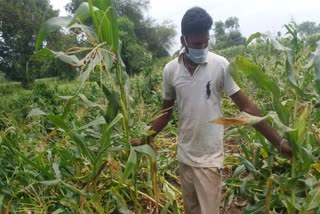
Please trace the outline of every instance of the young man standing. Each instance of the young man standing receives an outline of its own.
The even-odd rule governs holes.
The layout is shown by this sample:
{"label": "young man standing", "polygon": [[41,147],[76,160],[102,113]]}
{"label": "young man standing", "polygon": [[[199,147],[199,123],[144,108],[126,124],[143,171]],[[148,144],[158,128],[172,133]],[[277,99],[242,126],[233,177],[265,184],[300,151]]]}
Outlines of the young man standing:
{"label": "young man standing", "polygon": [[[213,23],[211,16],[203,9],[199,7],[193,7],[184,14],[181,24],[181,35],[180,40],[183,47],[178,57],[167,64],[164,69],[163,78],[163,105],[162,109],[167,113],[157,119],[152,123],[153,138],[166,126],[172,115],[172,108],[176,100],[179,116],[179,127],[177,156],[179,163],[179,169],[185,214],[218,214],[220,202],[222,185],[220,168],[222,168],[224,159],[223,150],[223,136],[224,126],[210,123],[209,120],[222,116],[221,101],[223,92],[231,98],[240,110],[256,116],[263,116],[259,110],[244,94],[227,71],[228,61],[224,58],[208,51],[209,39],[209,32]],[[263,121],[253,126],[260,132],[280,151],[289,158],[291,157],[291,148],[286,140],[282,139],[269,125],[267,121]],[[142,140],[134,139],[130,142],[134,145],[140,144]]]}

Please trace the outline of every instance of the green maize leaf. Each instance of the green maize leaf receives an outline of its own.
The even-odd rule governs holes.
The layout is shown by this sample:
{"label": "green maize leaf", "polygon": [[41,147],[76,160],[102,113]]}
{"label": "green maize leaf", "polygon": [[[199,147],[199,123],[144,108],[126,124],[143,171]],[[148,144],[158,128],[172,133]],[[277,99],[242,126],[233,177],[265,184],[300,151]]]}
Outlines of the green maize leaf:
{"label": "green maize leaf", "polygon": [[294,70],[293,55],[292,50],[287,50],[289,51],[286,51],[287,56],[286,63],[286,72],[289,80],[292,85],[295,86],[296,90],[297,88],[299,93],[300,92],[302,91],[300,90],[296,81],[295,74],[294,75]]}
{"label": "green maize leaf", "polygon": [[110,18],[112,26],[112,45],[113,51],[114,53],[118,53],[119,54],[118,57],[120,60],[121,56],[120,58],[119,47],[119,36],[117,20],[115,14],[113,10],[111,10],[110,14]]}
{"label": "green maize leaf", "polygon": [[120,113],[115,117],[113,119],[109,124],[106,130],[109,130],[119,122],[123,117],[124,116]]}
{"label": "green maize leaf", "polygon": [[38,61],[44,60],[50,57],[54,57],[59,59],[64,62],[76,67],[78,67],[80,64],[80,60],[74,55],[68,55],[63,52],[56,52],[45,48],[43,49],[42,49],[31,56],[31,60]]}
{"label": "green maize leaf", "polygon": [[64,131],[69,132],[70,132],[70,130],[66,123],[64,122],[63,118],[62,118],[59,116],[51,115],[49,115],[47,116],[50,121],[58,127],[63,129]]}
{"label": "green maize leaf", "polygon": [[315,81],[315,88],[318,94],[320,95],[320,41],[318,41],[317,44],[317,49],[313,52],[310,55],[309,63],[305,66],[304,67],[304,68],[309,69],[313,66],[314,66],[315,76],[314,83]]}
{"label": "green maize leaf", "polygon": [[53,17],[44,22],[41,27],[36,40],[36,50],[38,50],[41,46],[43,42],[47,37],[49,33],[56,31],[64,27],[67,27],[71,21],[72,18],[70,17]]}
{"label": "green maize leaf", "polygon": [[60,208],[51,213],[54,214],[66,213],[66,211]]}
{"label": "green maize leaf", "polygon": [[[260,200],[260,201],[254,204],[255,205],[248,206],[244,209],[242,213],[245,214],[258,214],[265,213],[265,209],[266,205],[264,204],[267,203],[263,200]],[[270,202],[270,204],[274,204],[277,203],[277,199],[276,198],[272,198]]]}
{"label": "green maize leaf", "polygon": [[257,32],[253,34],[249,36],[249,37],[246,42],[245,47],[247,47],[253,40],[261,37],[263,35],[259,32]]}
{"label": "green maize leaf", "polygon": [[111,50],[112,44],[112,26],[108,15],[109,11],[108,10],[104,11],[98,10],[95,14],[98,20],[100,20],[96,28],[96,31],[99,36],[100,42],[106,42],[108,46]]}
{"label": "green maize leaf", "polygon": [[280,101],[281,100],[273,99],[273,103],[275,107],[275,109],[279,117],[279,120],[285,124],[286,125],[290,124],[289,123],[289,120],[291,112],[289,112],[289,109],[283,105],[282,104]]}
{"label": "green maize leaf", "polygon": [[129,176],[133,173],[134,169],[135,164],[136,166],[137,160],[137,155],[135,149],[132,147],[130,147],[130,154],[128,159],[125,165],[125,169],[122,175],[122,179],[123,181],[127,180]]}
{"label": "green maize leaf", "polygon": [[173,189],[166,183],[164,183],[163,188],[165,194],[167,199],[169,199],[169,200],[171,203],[176,199],[176,195]]}
{"label": "green maize leaf", "polygon": [[[107,152],[111,152],[111,150],[107,150],[111,144],[112,142],[111,138],[111,134],[110,129],[119,122],[122,118],[123,117],[122,114],[118,114],[113,120],[110,124],[104,124],[102,127],[102,136],[100,140],[101,144],[101,146],[97,155],[97,158],[96,165],[100,166],[102,163],[103,158],[106,153]],[[120,148],[119,151],[123,149],[121,148]]]}
{"label": "green maize leaf", "polygon": [[248,149],[245,145],[246,144],[243,144],[239,147],[241,147],[241,149],[245,155],[245,157],[247,160],[251,160],[252,155],[252,151]]}
{"label": "green maize leaf", "polygon": [[54,162],[52,165],[52,167],[55,173],[56,178],[59,178],[57,179],[61,178],[61,173],[59,167],[60,167],[60,163],[58,162]]}
{"label": "green maize leaf", "polygon": [[100,42],[107,42],[107,43],[112,49],[113,53],[118,53],[119,47],[119,39],[117,22],[115,14],[111,6],[111,2],[109,1],[103,1],[99,0],[101,1],[94,1],[93,4],[98,7],[99,7],[100,10],[95,12],[93,19],[94,19],[94,24],[97,32],[99,36]]}
{"label": "green maize leaf", "polygon": [[96,162],[95,161],[95,157],[91,151],[86,144],[86,142],[84,138],[79,134],[74,132],[70,133],[68,131],[69,136],[72,137],[72,138],[75,142],[84,156],[88,158],[91,162],[92,163]]}
{"label": "green maize leaf", "polygon": [[104,118],[104,117],[101,116],[99,117],[87,124],[80,127],[78,130],[82,130],[86,129],[90,127],[97,126],[104,124],[106,124],[106,122]]}
{"label": "green maize leaf", "polygon": [[62,118],[64,118],[64,120],[72,108],[72,104],[74,103],[75,99],[76,96],[71,96],[69,97],[64,97],[67,101],[67,103],[64,109],[64,111],[62,115]]}
{"label": "green maize leaf", "polygon": [[310,211],[320,206],[320,187],[319,185],[315,187],[317,188],[311,190],[308,194],[306,198],[306,199],[301,207],[300,212],[301,213],[307,213],[305,212]]}
{"label": "green maize leaf", "polygon": [[239,177],[245,170],[245,166],[242,164],[238,166],[235,170],[232,177]]}
{"label": "green maize leaf", "polygon": [[277,84],[273,81],[268,78],[268,77],[261,68],[259,68],[256,64],[251,62],[245,58],[241,56],[237,56],[235,60],[230,64],[231,68],[229,66],[232,76],[234,72],[240,71],[249,79],[253,81],[256,85],[256,86],[261,88],[268,92],[272,92],[274,99],[278,99],[279,101],[280,95],[280,90]]}
{"label": "green maize leaf", "polygon": [[103,11],[105,11],[111,7],[112,2],[109,0],[94,0],[93,3],[93,5],[102,10]]}
{"label": "green maize leaf", "polygon": [[233,202],[235,194],[235,188],[233,187],[230,188],[230,186],[227,190],[225,199],[226,197],[227,201],[226,199],[226,204],[229,205]]}
{"label": "green maize leaf", "polygon": [[64,62],[76,67],[80,66],[80,62],[78,58],[76,57],[78,56],[72,55],[67,55],[63,52],[57,52],[51,51],[54,53],[55,57],[59,59]]}
{"label": "green maize leaf", "polygon": [[[104,41],[99,30],[99,26],[97,17],[96,16],[92,2],[92,0],[88,0],[88,4],[91,17],[93,24],[94,27],[98,38],[98,41],[102,43],[103,42],[105,42],[105,39]],[[99,10],[100,9],[96,10],[99,11]]]}
{"label": "green maize leaf", "polygon": [[246,177],[242,182],[242,184],[240,186],[240,193],[242,196],[246,196],[247,194],[247,190],[249,189],[248,186],[248,180]]}
{"label": "green maize leaf", "polygon": [[297,128],[298,138],[295,139],[297,144],[302,145],[304,145],[306,140],[308,119],[308,109],[309,108],[305,107],[301,115],[298,119],[297,124]]}
{"label": "green maize leaf", "polygon": [[[102,129],[102,136],[100,140],[101,144],[102,146],[103,144],[102,148],[107,148],[111,143],[111,134],[110,129],[108,124],[104,124],[101,129]],[[120,118],[119,120],[121,120]]]}
{"label": "green maize leaf", "polygon": [[125,200],[119,192],[117,188],[113,187],[111,188],[112,192],[112,195],[115,200],[116,198],[117,204],[117,211],[118,211],[117,213],[127,214],[131,214],[130,210],[129,210]]}
{"label": "green maize leaf", "polygon": [[46,113],[42,111],[38,108],[35,108],[31,110],[27,116],[27,118],[38,116],[43,115],[48,115]]}
{"label": "green maize leaf", "polygon": [[160,214],[167,214],[170,206],[171,204],[171,202],[167,202],[163,208],[161,210]]}
{"label": "green maize leaf", "polygon": [[[320,95],[320,80],[315,80],[315,85],[317,93]],[[319,108],[320,108],[320,103],[318,103],[316,107]]]}
{"label": "green maize leaf", "polygon": [[79,134],[75,132],[72,132],[64,121],[62,117],[61,116],[49,115],[47,116],[52,123],[58,127],[62,128],[74,141],[84,156],[87,157],[93,164],[95,161],[95,157],[87,146],[86,143],[85,139]]}
{"label": "green maize leaf", "polygon": [[73,96],[57,96],[60,98],[65,100],[69,100],[75,97]]}
{"label": "green maize leaf", "polygon": [[142,146],[137,146],[133,147],[135,151],[146,154],[147,155],[153,159],[154,160],[156,159],[156,155],[152,148],[148,145],[140,145]]}
{"label": "green maize leaf", "polygon": [[56,185],[61,184],[61,179],[57,178],[59,179],[50,180],[46,181],[41,181],[40,183],[45,185],[48,186]]}
{"label": "green maize leaf", "polygon": [[84,85],[86,80],[88,79],[92,71],[93,72],[95,68],[98,64],[100,64],[102,59],[100,54],[97,53],[94,58],[90,60],[89,64],[87,64],[85,69],[86,69],[81,75],[80,88],[83,88]]}
{"label": "green maize leaf", "polygon": [[[274,48],[280,51],[282,51],[286,53],[286,70],[287,76],[289,81],[299,94],[303,96],[305,94],[304,93],[299,87],[296,80],[294,69],[294,54],[292,49],[284,46],[277,41],[277,39],[273,37],[270,33],[268,34],[256,33],[252,35],[251,35],[247,41],[247,45],[254,39],[261,37],[262,37],[266,40],[270,41]],[[289,29],[286,25],[287,30],[293,33],[290,28]]]}
{"label": "green maize leaf", "polygon": [[[95,2],[102,6],[100,7],[102,11],[107,12],[108,17],[107,18],[109,21],[110,26],[107,26],[105,30],[103,31],[108,30],[108,32],[104,32],[110,37],[111,41],[111,43],[109,43],[112,47],[112,49],[114,53],[118,53],[119,49],[119,37],[118,26],[116,17],[115,13],[111,4],[112,4],[110,0],[105,1],[105,4],[103,0],[100,0]],[[103,20],[102,18],[101,20]]]}
{"label": "green maize leaf", "polygon": [[310,169],[312,164],[315,163],[316,159],[313,155],[312,152],[303,147],[299,145],[297,145],[299,149],[296,151],[299,162],[301,162],[300,165],[300,167],[299,174],[302,175],[306,174]]}
{"label": "green maize leaf", "polygon": [[252,163],[246,159],[237,154],[234,156],[237,156],[240,160],[240,161],[246,168],[247,169],[250,171],[261,175],[261,173],[257,170],[256,169]]}
{"label": "green maize leaf", "polygon": [[113,57],[112,53],[105,51],[101,51],[101,53],[103,60],[104,65],[108,71],[109,70],[110,70],[113,64]]}
{"label": "green maize leaf", "polygon": [[293,23],[291,23],[284,25],[284,26],[288,32],[285,34],[288,35],[288,34],[292,36],[296,35],[296,32],[295,27]]}
{"label": "green maize leaf", "polygon": [[120,106],[119,102],[120,96],[118,92],[117,91],[108,89],[103,83],[102,87],[104,94],[106,97],[108,101],[108,104],[106,112],[104,116],[108,124],[109,123],[110,123],[116,115],[117,115],[120,108]]}
{"label": "green maize leaf", "polygon": [[[82,23],[86,21],[90,16],[91,15],[90,13],[89,4],[86,2],[82,2],[76,10],[72,18],[67,26],[67,27],[71,27],[73,25],[78,22]],[[100,10],[98,8],[94,7],[93,8],[94,11]]]}
{"label": "green maize leaf", "polygon": [[37,61],[42,61],[48,59],[50,57],[52,57],[56,54],[52,53],[54,52],[46,48],[44,48],[40,50],[33,54],[30,58],[30,60]]}
{"label": "green maize leaf", "polygon": [[4,195],[2,194],[0,194],[0,208],[1,210],[4,206]]}
{"label": "green maize leaf", "polygon": [[95,107],[99,106],[99,105],[91,101],[83,94],[79,93],[78,95],[81,99],[87,106],[93,108],[91,107]]}
{"label": "green maize leaf", "polygon": [[285,52],[287,57],[286,58],[286,71],[288,79],[291,84],[301,96],[304,96],[304,92],[300,89],[297,83],[294,70],[294,55],[293,50],[284,46],[277,41],[276,38],[275,38],[269,34],[263,34],[262,36],[270,41],[275,49]]}
{"label": "green maize leaf", "polygon": [[319,96],[320,94],[320,51],[319,49],[319,54],[317,56],[314,64],[315,72],[315,87],[318,94]]}
{"label": "green maize leaf", "polygon": [[35,169],[38,170],[44,175],[48,178],[53,178],[53,176],[47,169],[43,167],[38,163],[34,161],[30,160],[30,158],[26,156],[21,152],[17,150],[18,149],[12,147],[12,145],[7,138],[4,138],[3,141],[4,144],[14,153],[20,157],[23,161],[31,166]]}
{"label": "green maize leaf", "polygon": [[174,200],[173,203],[173,214],[179,214],[180,213],[179,210],[178,204],[176,200]]}

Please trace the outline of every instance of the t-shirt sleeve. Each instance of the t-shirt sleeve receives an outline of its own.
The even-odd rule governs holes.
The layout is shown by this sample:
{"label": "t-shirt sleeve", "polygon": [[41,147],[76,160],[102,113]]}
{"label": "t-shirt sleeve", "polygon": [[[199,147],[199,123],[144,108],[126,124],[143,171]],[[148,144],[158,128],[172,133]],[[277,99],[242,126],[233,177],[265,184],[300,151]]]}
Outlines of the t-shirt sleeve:
{"label": "t-shirt sleeve", "polygon": [[163,72],[163,90],[162,95],[164,100],[172,100],[176,98],[176,96],[174,88],[172,84],[172,70],[170,70],[170,66],[166,65]]}
{"label": "t-shirt sleeve", "polygon": [[234,94],[240,90],[240,88],[233,79],[230,72],[230,69],[228,69],[228,64],[224,69],[224,91],[227,96],[230,96]]}

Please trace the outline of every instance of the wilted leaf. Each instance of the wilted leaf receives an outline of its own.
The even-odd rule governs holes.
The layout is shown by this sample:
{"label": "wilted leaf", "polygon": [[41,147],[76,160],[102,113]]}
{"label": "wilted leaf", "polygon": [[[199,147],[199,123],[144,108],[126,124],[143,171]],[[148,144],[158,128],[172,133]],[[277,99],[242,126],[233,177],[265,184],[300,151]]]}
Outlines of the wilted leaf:
{"label": "wilted leaf", "polygon": [[236,118],[220,117],[209,121],[211,123],[219,124],[227,126],[231,126],[235,125],[238,126],[249,125],[253,125],[263,120],[268,118],[272,118],[278,127],[280,132],[289,132],[294,130],[289,127],[285,126],[280,120],[276,114],[272,112],[267,115],[263,117],[259,117],[251,115],[245,112],[241,112]]}
{"label": "wilted leaf", "polygon": [[238,125],[252,125],[257,123],[266,118],[262,117],[259,117],[253,116],[244,112],[242,112],[235,118],[221,117],[210,121],[210,123],[214,123],[223,125],[227,126]]}
{"label": "wilted leaf", "polygon": [[312,166],[312,168],[316,169],[320,174],[320,163],[317,163],[315,164],[310,165]]}
{"label": "wilted leaf", "polygon": [[115,177],[119,178],[119,177],[121,173],[121,168],[119,162],[116,161],[116,160],[110,159],[112,160],[108,160],[109,167],[111,172]]}
{"label": "wilted leaf", "polygon": [[35,108],[34,110],[33,108],[27,116],[28,118],[41,115],[47,115],[47,114],[38,108]]}

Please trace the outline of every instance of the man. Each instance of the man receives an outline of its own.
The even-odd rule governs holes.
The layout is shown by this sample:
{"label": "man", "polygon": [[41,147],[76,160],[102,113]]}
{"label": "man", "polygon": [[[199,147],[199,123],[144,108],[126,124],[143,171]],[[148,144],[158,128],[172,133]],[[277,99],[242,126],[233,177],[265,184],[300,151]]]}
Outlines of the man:
{"label": "man", "polygon": [[[209,123],[209,120],[222,116],[221,101],[223,92],[231,98],[240,110],[256,116],[263,116],[259,110],[243,93],[227,71],[228,61],[224,58],[208,51],[209,39],[209,32],[213,23],[211,16],[204,9],[197,7],[193,7],[184,14],[181,24],[181,35],[180,40],[183,47],[178,57],[167,64],[164,69],[163,78],[163,110],[167,113],[154,121],[152,125],[152,129],[155,133],[151,136],[152,140],[167,124],[172,114],[172,108],[176,100],[179,116],[179,128],[177,156],[179,163],[179,170],[185,213],[200,214],[215,214],[219,213],[219,208],[222,186],[220,169],[222,168],[224,159],[223,152],[223,134],[224,128],[220,125]],[[289,158],[291,157],[291,148],[286,140],[282,139],[269,125],[267,121],[263,121],[253,126],[260,132],[280,151]],[[134,139],[130,142],[134,145],[140,144],[142,140]]]}

